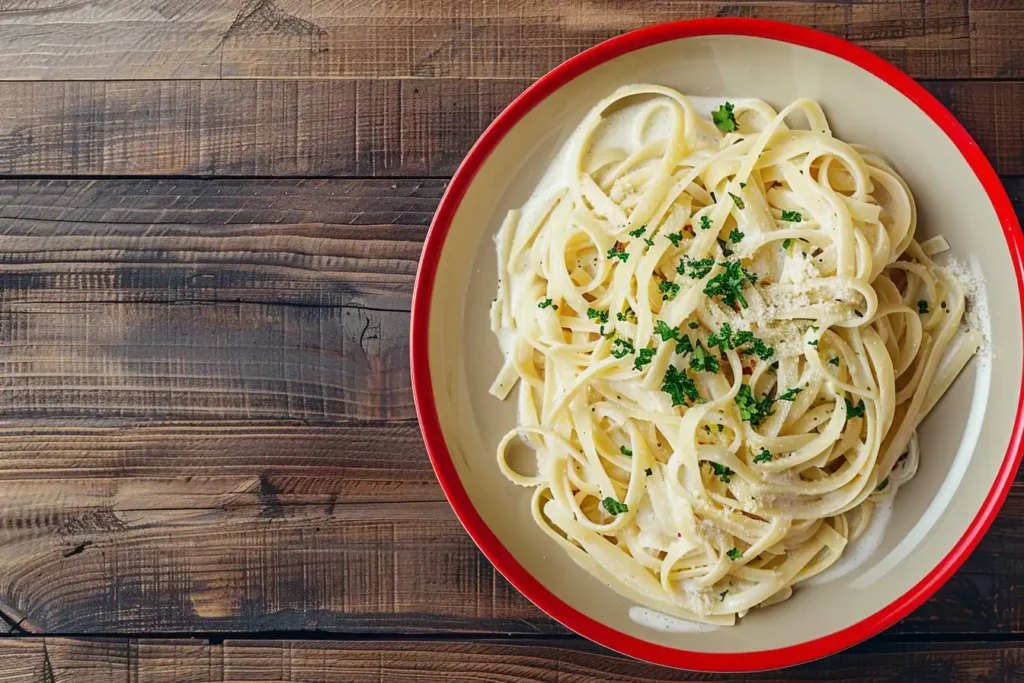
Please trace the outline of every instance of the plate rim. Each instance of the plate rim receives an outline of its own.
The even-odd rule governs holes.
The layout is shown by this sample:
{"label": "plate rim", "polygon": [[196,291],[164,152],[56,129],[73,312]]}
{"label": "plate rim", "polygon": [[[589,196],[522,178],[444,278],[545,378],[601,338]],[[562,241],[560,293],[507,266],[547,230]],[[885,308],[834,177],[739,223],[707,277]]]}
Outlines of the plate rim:
{"label": "plate rim", "polygon": [[935,593],[967,559],[991,524],[1007,496],[1021,460],[1024,435],[1024,379],[1022,375],[1014,423],[1006,453],[991,488],[974,519],[947,555],[918,583],[883,608],[844,629],[805,642],[774,649],[724,653],[692,651],[652,643],[624,633],[591,618],[564,602],[518,563],[476,511],[464,487],[447,448],[436,407],[429,367],[430,308],[440,256],[454,215],[481,165],[507,133],[535,106],[576,77],[612,59],[663,42],[700,36],[740,35],[790,43],[838,57],[861,68],[896,89],[936,123],[955,146],[985,190],[1003,230],[1015,273],[1024,321],[1024,235],[1003,184],[985,154],[958,120],[932,95],[902,70],[876,55],[844,39],[810,28],[771,20],[747,18],[703,18],[664,23],[641,28],[604,41],[555,67],[514,99],[482,133],[456,171],[441,200],[427,234],[414,284],[410,329],[410,353],[412,388],[419,425],[433,469],[453,510],[478,547],[501,574],[530,601],[561,624],[596,643],[635,658],[676,668],[712,672],[749,672],[797,665],[830,655],[864,641],[904,617]]}

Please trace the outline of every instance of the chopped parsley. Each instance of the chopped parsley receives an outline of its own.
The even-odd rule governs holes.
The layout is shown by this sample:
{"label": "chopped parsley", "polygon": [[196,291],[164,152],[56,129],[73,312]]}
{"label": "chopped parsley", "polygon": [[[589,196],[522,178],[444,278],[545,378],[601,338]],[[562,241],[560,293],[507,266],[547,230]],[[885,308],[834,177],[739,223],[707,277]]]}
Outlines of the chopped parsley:
{"label": "chopped parsley", "polygon": [[653,247],[654,243],[654,241],[650,239],[646,238],[643,240],[648,247]]}
{"label": "chopped parsley", "polygon": [[734,561],[738,560],[743,556],[743,552],[738,549],[738,548],[734,547],[726,553],[730,560]]}
{"label": "chopped parsley", "polygon": [[919,300],[917,303],[919,314],[925,314],[929,312],[929,306],[927,300]]}
{"label": "chopped parsley", "polygon": [[753,463],[763,463],[772,461],[773,456],[771,452],[764,448],[762,448],[760,453],[753,458]]}
{"label": "chopped parsley", "polygon": [[620,453],[625,456],[630,457],[633,455],[633,451],[625,446],[620,446]]}
{"label": "chopped parsley", "polygon": [[[768,360],[774,356],[775,349],[767,345],[763,340],[756,338],[751,331],[738,331],[733,335],[730,323],[724,323],[719,333],[710,335],[708,341],[709,347],[719,346],[722,350],[739,349],[741,354],[753,354],[764,360]],[[745,344],[750,344],[750,346],[742,349],[740,347]]]}
{"label": "chopped parsley", "polygon": [[876,491],[882,491],[888,486],[889,482],[889,478],[887,476],[876,489]]}
{"label": "chopped parsley", "polygon": [[792,239],[787,238],[783,241],[782,245],[785,250],[789,250],[790,247],[792,243]]}
{"label": "chopped parsley", "polygon": [[859,400],[858,404],[854,405],[848,398],[843,398],[846,404],[847,414],[847,420],[859,417],[865,417],[865,405],[863,399]]}
{"label": "chopped parsley", "polygon": [[605,510],[612,515],[617,515],[628,511],[628,506],[610,497],[603,498],[602,504]]}
{"label": "chopped parsley", "polygon": [[662,300],[667,301],[672,301],[676,297],[680,290],[680,286],[679,284],[666,281],[661,281],[659,284],[659,289],[662,294]]}
{"label": "chopped parsley", "polygon": [[781,217],[783,221],[790,222],[802,222],[802,215],[800,212],[789,210],[783,210]]}
{"label": "chopped parsley", "polygon": [[645,349],[640,349],[634,363],[634,369],[638,371],[642,370],[644,366],[651,363],[655,354],[655,349],[649,348],[643,348]]}
{"label": "chopped parsley", "polygon": [[616,317],[618,321],[625,322],[636,323],[637,319],[635,313],[631,307],[627,303],[625,311],[617,313]]}
{"label": "chopped parsley", "polygon": [[637,238],[641,237],[646,231],[646,225],[644,225],[639,228],[635,230],[630,231],[628,234],[632,237]]}
{"label": "chopped parsley", "polygon": [[740,197],[730,192],[728,194],[732,199],[737,208],[741,210],[745,208],[745,204],[744,200]]}
{"label": "chopped parsley", "polygon": [[691,356],[690,366],[692,370],[718,373],[720,368],[719,360],[716,354],[709,354],[699,340]]}
{"label": "chopped parsley", "polygon": [[744,309],[749,306],[742,294],[742,290],[746,283],[754,284],[757,278],[746,272],[739,261],[721,263],[726,269],[710,279],[703,289],[703,293],[710,297],[718,296],[725,305],[735,308],[738,302]]}
{"label": "chopped parsley", "polygon": [[673,365],[669,365],[666,371],[661,389],[671,397],[673,407],[695,402],[700,399],[699,392],[693,379],[689,377],[685,370],[681,372]]}
{"label": "chopped parsley", "polygon": [[712,112],[712,119],[717,128],[724,133],[733,132],[737,130],[737,124],[734,113],[734,105],[728,101],[718,109]]}
{"label": "chopped parsley", "polygon": [[720,601],[724,601],[726,595],[728,594],[729,590],[727,589],[719,594],[720,596]]}
{"label": "chopped parsley", "polygon": [[694,260],[684,257],[676,267],[678,273],[697,280],[704,278],[713,268],[715,264],[714,258],[707,258],[698,260]]}
{"label": "chopped parsley", "polygon": [[793,387],[778,396],[777,400],[791,401],[795,401],[795,400],[799,393],[801,393],[803,389],[798,387]]}
{"label": "chopped parsley", "polygon": [[736,473],[726,466],[724,466],[716,462],[708,460],[710,461],[706,461],[711,468],[714,475],[718,477],[722,482],[728,484],[731,480],[731,476]]}
{"label": "chopped parsley", "polygon": [[837,367],[841,366],[840,365],[840,360],[837,356],[833,356],[828,362],[828,363]]}
{"label": "chopped parsley", "polygon": [[616,358],[620,359],[635,352],[633,343],[629,340],[617,336],[613,341],[612,344],[611,354]]}
{"label": "chopped parsley", "polygon": [[729,246],[728,242],[720,238],[716,238],[724,256],[727,257],[731,256],[734,253]]}
{"label": "chopped parsley", "polygon": [[538,308],[544,309],[550,307],[554,310],[558,310],[558,306],[553,304],[553,300],[551,298],[547,298],[537,304]]}
{"label": "chopped parsley", "polygon": [[617,242],[607,253],[607,259],[618,259],[624,263],[628,261],[629,255]]}
{"label": "chopped parsley", "polygon": [[746,187],[746,183],[744,182],[740,182],[739,185],[740,188],[742,189]]}
{"label": "chopped parsley", "polygon": [[650,468],[645,468],[645,474],[648,476],[652,476],[653,474],[653,470]]}
{"label": "chopped parsley", "polygon": [[699,323],[695,322],[696,321],[692,321],[688,323],[688,327],[695,330],[699,328]]}
{"label": "chopped parsley", "polygon": [[752,426],[756,426],[767,417],[773,414],[772,408],[775,401],[769,397],[765,397],[759,401],[753,397],[752,388],[748,385],[744,383],[740,388],[734,400],[740,412],[742,419],[748,421]]}
{"label": "chopped parsley", "polygon": [[852,312],[859,318],[861,318],[863,317],[863,313],[860,311],[856,309]]}
{"label": "chopped parsley", "polygon": [[745,236],[745,234],[734,228],[729,235],[729,241],[735,244],[741,242]]}
{"label": "chopped parsley", "polygon": [[592,308],[588,308],[587,313],[588,319],[596,320],[601,323],[607,323],[608,321],[609,315],[608,311],[603,311],[596,309]]}
{"label": "chopped parsley", "polygon": [[811,340],[807,342],[809,346],[817,347],[819,342],[818,340]]}
{"label": "chopped parsley", "polygon": [[690,338],[685,334],[680,335],[679,330],[668,326],[664,321],[660,320],[655,323],[654,331],[656,335],[660,336],[663,342],[673,341],[677,341],[676,353],[682,354],[691,353],[693,348]]}
{"label": "chopped parsley", "polygon": [[712,227],[709,217],[706,215],[701,217],[700,226],[702,230],[710,230]]}
{"label": "chopped parsley", "polygon": [[666,235],[671,242],[674,247],[679,247],[683,236],[681,232],[671,233]]}
{"label": "chopped parsley", "polygon": [[730,323],[724,323],[721,328],[719,333],[709,335],[708,342],[709,347],[713,347],[717,346],[724,350],[734,348],[734,342],[732,336],[732,329]]}

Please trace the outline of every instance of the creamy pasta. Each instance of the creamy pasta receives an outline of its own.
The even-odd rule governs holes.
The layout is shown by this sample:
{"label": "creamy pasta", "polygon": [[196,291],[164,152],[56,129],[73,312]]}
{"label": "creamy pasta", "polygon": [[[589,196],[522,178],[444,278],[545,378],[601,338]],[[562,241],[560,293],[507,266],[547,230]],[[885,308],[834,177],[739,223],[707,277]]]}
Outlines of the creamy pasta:
{"label": "creamy pasta", "polygon": [[[506,359],[490,393],[505,400],[517,384],[518,424],[497,446],[498,467],[514,483],[533,488],[532,517],[583,568],[638,604],[687,619],[725,625],[754,608],[790,598],[794,585],[823,571],[867,528],[878,500],[894,495],[918,467],[917,426],[983,342],[981,334],[961,324],[966,302],[962,285],[930,257],[947,246],[941,238],[917,243],[915,202],[906,184],[877,151],[836,139],[819,104],[802,98],[777,112],[763,101],[740,100],[698,110],[683,94],[659,85],[634,85],[620,89],[596,105],[578,126],[524,208],[509,212],[496,240],[500,275],[490,321]],[[527,442],[536,465],[513,467],[512,444]]]}

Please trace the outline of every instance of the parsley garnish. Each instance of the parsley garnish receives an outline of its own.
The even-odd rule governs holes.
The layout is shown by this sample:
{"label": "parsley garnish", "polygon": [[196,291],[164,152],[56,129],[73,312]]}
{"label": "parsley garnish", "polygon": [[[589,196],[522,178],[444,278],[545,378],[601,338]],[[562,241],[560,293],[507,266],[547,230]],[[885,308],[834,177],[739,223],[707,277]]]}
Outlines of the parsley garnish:
{"label": "parsley garnish", "polygon": [[838,356],[833,356],[828,362],[828,363],[837,367],[839,367],[840,363],[840,358],[839,360]]}
{"label": "parsley garnish", "polygon": [[809,346],[817,347],[819,342],[817,341],[819,340],[811,340],[807,342]]}
{"label": "parsley garnish", "polygon": [[765,397],[759,401],[754,398],[750,386],[744,383],[740,388],[734,400],[740,412],[742,419],[748,421],[752,426],[756,426],[764,419],[773,414],[772,408],[774,401],[769,397]]}
{"label": "parsley garnish", "polygon": [[[754,339],[750,350],[762,360],[767,360],[774,356],[775,351],[773,347],[769,347],[762,339]],[[744,349],[743,353],[749,353],[750,351]]]}
{"label": "parsley garnish", "polygon": [[688,327],[695,330],[699,328],[699,323],[695,322],[696,321],[692,321],[688,323]]}
{"label": "parsley garnish", "polygon": [[803,389],[798,387],[793,387],[778,396],[777,400],[794,401],[799,393],[801,393]]}
{"label": "parsley garnish", "polygon": [[719,594],[720,596],[720,601],[724,601],[726,595],[727,595],[729,591],[728,589]]}
{"label": "parsley garnish", "polygon": [[732,337],[732,329],[730,323],[724,323],[721,328],[719,333],[709,335],[708,342],[709,347],[719,346],[723,350],[734,348],[734,343]]}
{"label": "parsley garnish", "polygon": [[733,112],[734,108],[733,104],[728,101],[717,110],[712,112],[712,119],[717,128],[723,133],[734,132],[737,128],[737,123]]}
{"label": "parsley garnish", "polygon": [[712,225],[708,216],[706,215],[701,217],[700,226],[702,230],[708,230],[712,228]]}
{"label": "parsley garnish", "polygon": [[606,497],[602,502],[604,508],[610,515],[617,515],[628,511],[628,506],[610,497]]}
{"label": "parsley garnish", "polygon": [[653,470],[650,468],[645,468],[645,474],[648,476],[652,476],[653,474]]}
{"label": "parsley garnish", "polygon": [[689,377],[685,371],[680,372],[675,366],[670,365],[666,371],[661,391],[669,394],[672,399],[672,406],[686,405],[689,402],[695,402],[700,398],[698,389],[692,378]]}
{"label": "parsley garnish", "polygon": [[668,341],[677,339],[678,330],[669,326],[662,320],[658,320],[655,324],[654,329],[654,333],[661,337],[662,341]]}
{"label": "parsley garnish", "polygon": [[789,250],[790,247],[792,243],[792,239],[787,238],[783,241],[782,245],[784,249]]}
{"label": "parsley garnish", "polygon": [[678,341],[675,353],[684,355],[693,352],[694,348],[688,335],[684,334],[680,337],[676,337]]}
{"label": "parsley garnish", "polygon": [[863,313],[860,311],[856,309],[852,312],[859,318],[861,318],[863,317]]}
{"label": "parsley garnish", "polygon": [[802,222],[802,215],[800,212],[789,210],[783,210],[781,217],[783,221],[790,222]]}
{"label": "parsley garnish", "polygon": [[925,314],[929,312],[928,300],[919,300],[917,303],[919,314]]}
{"label": "parsley garnish", "polygon": [[726,553],[730,560],[734,561],[738,560],[743,556],[743,552],[738,549],[738,548],[734,547]]}
{"label": "parsley garnish", "polygon": [[601,323],[607,323],[609,315],[607,311],[603,311],[596,309],[592,308],[588,308],[587,313],[588,319],[593,319],[598,321]]}
{"label": "parsley garnish", "polygon": [[859,400],[858,404],[855,406],[848,398],[844,398],[847,410],[847,420],[849,420],[858,417],[865,417],[865,405],[863,399]]}
{"label": "parsley garnish", "polygon": [[745,206],[744,200],[740,197],[730,192],[728,194],[732,199],[737,208],[743,210]]}
{"label": "parsley garnish", "polygon": [[888,486],[889,482],[889,478],[887,476],[876,489],[876,491],[882,491]]}
{"label": "parsley garnish", "polygon": [[727,306],[734,307],[738,302],[744,309],[749,306],[742,294],[742,290],[746,283],[754,283],[757,279],[745,271],[740,261],[721,263],[726,269],[709,280],[702,293],[710,297],[719,296]]}
{"label": "parsley garnish", "polygon": [[771,461],[773,457],[772,453],[766,449],[762,448],[760,453],[753,458],[753,463],[762,463]]}
{"label": "parsley garnish", "polygon": [[629,340],[618,337],[613,340],[612,345],[611,354],[616,358],[620,359],[635,352],[633,343]]}
{"label": "parsley garnish", "polygon": [[731,480],[731,476],[736,473],[729,468],[713,461],[703,461],[708,463],[712,470],[714,475],[718,477],[722,482],[728,484]]}
{"label": "parsley garnish", "polygon": [[645,349],[640,349],[634,363],[634,369],[638,371],[642,370],[644,366],[651,363],[655,354],[655,349],[649,348],[643,348]]}
{"label": "parsley garnish", "polygon": [[627,304],[625,311],[617,313],[616,317],[618,321],[636,323],[637,319],[635,314],[630,305]]}
{"label": "parsley garnish", "polygon": [[612,259],[618,259],[624,263],[628,261],[629,255],[617,242],[607,253],[607,258]]}
{"label": "parsley garnish", "polygon": [[625,456],[630,457],[633,455],[633,451],[625,446],[620,446],[620,453]]}
{"label": "parsley garnish", "polygon": [[537,304],[538,308],[544,309],[550,307],[554,310],[558,310],[558,306],[553,304],[553,300],[551,298],[547,298]]}
{"label": "parsley garnish", "polygon": [[666,235],[671,242],[674,247],[679,247],[681,240],[683,236],[681,232],[677,233],[671,233]]}
{"label": "parsley garnish", "polygon": [[714,258],[708,258],[697,260],[692,260],[684,257],[676,267],[678,273],[694,279],[702,279],[711,271],[715,264]]}
{"label": "parsley garnish", "polygon": [[736,229],[733,229],[729,235],[729,241],[735,244],[741,242],[745,236],[745,234]]}
{"label": "parsley garnish", "polygon": [[635,230],[633,230],[628,233],[631,237],[638,238],[644,234],[646,230],[646,225],[644,225],[639,228]]}
{"label": "parsley garnish", "polygon": [[654,241],[646,238],[643,240],[647,246],[652,247],[653,247],[654,243]]}
{"label": "parsley garnish", "polygon": [[719,360],[714,353],[709,355],[700,341],[698,341],[691,357],[690,366],[692,370],[718,373],[720,368]]}
{"label": "parsley garnish", "polygon": [[661,281],[659,284],[659,289],[662,294],[662,299],[665,301],[672,301],[680,291],[680,285],[678,284],[667,281]]}

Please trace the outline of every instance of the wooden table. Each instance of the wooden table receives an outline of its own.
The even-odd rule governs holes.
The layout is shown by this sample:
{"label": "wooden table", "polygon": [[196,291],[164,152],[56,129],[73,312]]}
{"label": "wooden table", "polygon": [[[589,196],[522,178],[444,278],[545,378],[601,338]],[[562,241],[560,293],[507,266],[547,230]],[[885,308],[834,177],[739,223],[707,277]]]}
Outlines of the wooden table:
{"label": "wooden table", "polygon": [[865,0],[861,2],[604,0],[0,0],[0,427],[0,630],[28,636],[0,638],[0,683],[275,681],[812,681],[1024,681],[1024,486],[1018,483],[988,536],[952,582],[897,627],[850,652],[778,674],[701,677],[628,661],[572,636],[514,591],[479,553],[448,507],[430,468],[415,421],[407,358],[410,293],[422,240],[447,179],[483,127],[531,81],[580,50],[626,30],[666,20],[715,15],[766,17],[814,26],[864,45],[917,77],[966,125],[1000,172],[1019,209],[1024,207],[1024,8],[1022,0]]}

